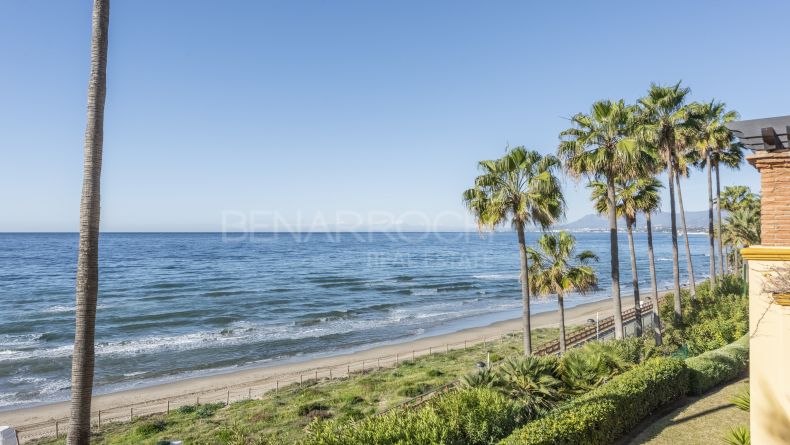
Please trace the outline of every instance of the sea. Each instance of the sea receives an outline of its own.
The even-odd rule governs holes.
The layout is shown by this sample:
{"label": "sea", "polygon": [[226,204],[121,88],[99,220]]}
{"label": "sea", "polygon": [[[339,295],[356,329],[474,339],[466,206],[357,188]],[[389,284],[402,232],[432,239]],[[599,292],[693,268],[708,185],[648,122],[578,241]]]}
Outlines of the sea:
{"label": "sea", "polygon": [[[102,233],[100,241],[100,291],[97,315],[95,393],[104,393],[191,377],[335,354],[469,328],[520,316],[518,241],[514,233],[391,233]],[[74,233],[0,233],[0,411],[65,400],[69,397],[71,355],[73,350],[75,281],[78,235]],[[586,295],[572,295],[567,300],[567,307],[610,297],[608,233],[576,233],[578,247],[598,254],[599,289]],[[656,232],[654,239],[659,287],[668,288],[672,283],[670,234]],[[708,241],[705,234],[689,235],[696,278],[708,276]],[[649,289],[646,234],[635,234],[640,287]],[[621,278],[623,294],[632,291],[627,235],[620,233]],[[532,302],[532,313],[554,310],[557,303],[549,298]],[[687,283],[685,251],[680,237],[681,280]],[[540,234],[528,233],[527,240],[531,244]]]}

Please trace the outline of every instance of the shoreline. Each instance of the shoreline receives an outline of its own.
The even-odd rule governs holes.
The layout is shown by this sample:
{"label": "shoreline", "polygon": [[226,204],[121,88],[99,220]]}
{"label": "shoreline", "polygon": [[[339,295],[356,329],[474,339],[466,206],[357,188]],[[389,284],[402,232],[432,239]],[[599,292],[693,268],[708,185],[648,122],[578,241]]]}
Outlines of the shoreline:
{"label": "shoreline", "polygon": [[[93,397],[92,411],[111,411],[115,408],[130,405],[141,406],[161,404],[168,400],[181,400],[196,394],[215,393],[222,394],[233,389],[248,388],[254,385],[259,386],[265,391],[275,388],[272,380],[278,376],[315,372],[321,369],[344,366],[350,362],[360,362],[398,354],[405,358],[415,351],[478,340],[482,338],[495,337],[521,329],[521,317],[494,322],[483,326],[464,328],[450,332],[392,341],[392,343],[316,357],[306,357],[302,360],[292,357],[262,365],[199,376],[183,378],[177,380],[101,394]],[[69,400],[21,408],[0,411],[0,424],[18,427],[68,417]],[[599,312],[602,318],[613,314],[611,297],[583,303],[566,309],[566,326],[585,324]],[[559,312],[555,309],[531,315],[532,329],[559,326]],[[623,311],[633,307],[633,295],[621,295]]]}

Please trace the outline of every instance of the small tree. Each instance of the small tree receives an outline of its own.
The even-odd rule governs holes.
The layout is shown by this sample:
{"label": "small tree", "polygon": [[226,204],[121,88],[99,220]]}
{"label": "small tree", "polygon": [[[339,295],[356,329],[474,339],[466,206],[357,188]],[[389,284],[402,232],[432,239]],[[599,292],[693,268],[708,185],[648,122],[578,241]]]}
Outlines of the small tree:
{"label": "small tree", "polygon": [[565,295],[572,292],[585,293],[597,287],[597,277],[593,268],[586,264],[593,260],[597,262],[598,258],[593,252],[586,250],[578,254],[575,253],[576,240],[569,232],[562,231],[556,234],[545,234],[539,238],[537,244],[540,250],[528,248],[528,256],[531,261],[532,289],[536,294],[541,296],[556,295],[557,297],[560,318],[559,329],[560,351],[565,353],[566,345],[564,302]]}

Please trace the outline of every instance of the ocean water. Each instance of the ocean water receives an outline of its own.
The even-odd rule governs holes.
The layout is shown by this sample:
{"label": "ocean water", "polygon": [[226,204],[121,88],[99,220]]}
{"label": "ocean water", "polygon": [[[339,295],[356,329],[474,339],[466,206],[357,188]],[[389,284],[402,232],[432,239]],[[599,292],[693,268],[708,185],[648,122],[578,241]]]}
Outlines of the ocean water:
{"label": "ocean water", "polygon": [[[514,233],[479,234],[471,233],[258,234],[172,233],[106,233],[101,236],[101,275],[96,338],[96,393],[292,359],[329,354],[488,323],[519,316],[518,251]],[[0,410],[67,399],[74,326],[74,292],[78,234],[0,234]],[[576,233],[579,247],[599,254],[600,291],[587,296],[570,296],[568,306],[609,297],[608,233]],[[655,234],[656,263],[660,287],[672,285],[670,235]],[[705,235],[689,235],[697,277],[705,277],[708,270],[707,239]],[[636,235],[641,287],[649,288],[645,233]],[[621,278],[624,292],[630,292],[631,273],[625,234],[621,234]],[[550,300],[533,302],[532,312],[554,310],[556,303]],[[684,251],[681,237],[681,277],[687,281]],[[528,242],[539,235],[528,234]]]}

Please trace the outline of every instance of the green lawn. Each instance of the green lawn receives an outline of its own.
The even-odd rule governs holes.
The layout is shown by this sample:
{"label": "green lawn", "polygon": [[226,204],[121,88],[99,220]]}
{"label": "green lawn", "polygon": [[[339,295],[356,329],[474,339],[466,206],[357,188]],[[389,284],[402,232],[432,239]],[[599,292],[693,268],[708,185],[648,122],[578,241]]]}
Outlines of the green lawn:
{"label": "green lawn", "polygon": [[[104,425],[101,432],[92,439],[93,444],[155,444],[160,440],[183,440],[187,444],[208,444],[293,443],[303,436],[305,426],[315,417],[325,417],[355,419],[380,412],[419,394],[450,382],[475,368],[476,362],[485,361],[489,352],[493,361],[521,351],[521,335],[511,335],[501,341],[489,342],[485,349],[481,344],[467,349],[435,354],[404,362],[397,367],[356,374],[349,378],[330,380],[306,381],[302,387],[297,384],[282,389],[277,393],[269,393],[260,399],[236,402],[227,407],[203,405],[192,412],[177,410],[168,415],[153,415],[127,422]],[[557,338],[558,328],[541,328],[532,331],[534,349]],[[37,444],[65,443],[65,438],[61,437],[33,442]]]}
{"label": "green lawn", "polygon": [[730,402],[731,398],[748,388],[748,379],[744,378],[723,387],[716,389],[702,397],[690,398],[688,403],[653,423],[631,441],[630,445],[646,444],[651,445],[674,445],[678,444],[691,445],[713,445],[723,443],[723,438],[730,428],[739,425],[749,425],[749,413],[739,409]]}

